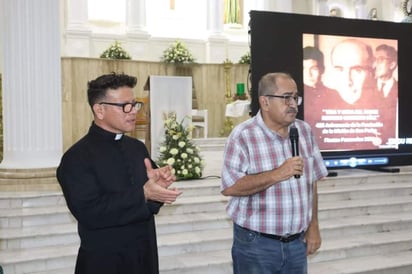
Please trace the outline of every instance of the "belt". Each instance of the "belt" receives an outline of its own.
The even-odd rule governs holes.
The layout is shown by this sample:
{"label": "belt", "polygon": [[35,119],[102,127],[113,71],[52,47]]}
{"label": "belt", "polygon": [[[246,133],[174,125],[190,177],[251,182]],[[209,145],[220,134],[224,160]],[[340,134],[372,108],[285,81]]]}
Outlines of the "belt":
{"label": "belt", "polygon": [[[297,239],[301,236],[303,232],[302,232],[295,234],[290,234],[282,236],[278,235],[270,234],[263,233],[251,230],[244,227],[238,226],[243,229],[257,234],[263,237],[272,239],[277,240],[281,242],[286,243],[293,241]],[[236,224],[235,224],[235,225],[239,226]]]}
{"label": "belt", "polygon": [[257,233],[261,236],[267,238],[274,239],[284,243],[290,242],[295,240],[299,238],[302,234],[302,232],[296,234],[292,234],[281,236],[277,235],[269,234],[264,233],[256,232]]}

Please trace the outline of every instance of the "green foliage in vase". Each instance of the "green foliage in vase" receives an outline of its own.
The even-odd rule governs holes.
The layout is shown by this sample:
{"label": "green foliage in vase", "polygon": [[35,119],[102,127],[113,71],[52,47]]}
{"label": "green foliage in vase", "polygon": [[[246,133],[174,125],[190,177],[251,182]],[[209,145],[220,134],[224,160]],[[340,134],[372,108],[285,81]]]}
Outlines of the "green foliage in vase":
{"label": "green foliage in vase", "polygon": [[130,55],[121,47],[121,43],[117,41],[113,44],[100,55],[100,58],[113,59],[131,59]]}
{"label": "green foliage in vase", "polygon": [[183,43],[179,41],[177,41],[165,50],[164,51],[161,60],[167,63],[175,63],[179,64],[188,63],[194,63],[195,59]]}
{"label": "green foliage in vase", "polygon": [[239,64],[250,64],[251,62],[251,57],[250,52],[248,52],[246,53],[240,57]]}

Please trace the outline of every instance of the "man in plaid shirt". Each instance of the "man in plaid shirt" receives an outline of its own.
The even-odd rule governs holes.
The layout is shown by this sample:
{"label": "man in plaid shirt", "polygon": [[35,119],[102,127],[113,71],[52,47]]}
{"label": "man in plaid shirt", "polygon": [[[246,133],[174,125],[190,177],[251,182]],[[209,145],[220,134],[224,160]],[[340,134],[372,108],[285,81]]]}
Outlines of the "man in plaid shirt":
{"label": "man in plaid shirt", "polygon": [[[306,122],[295,118],[302,99],[298,94],[296,83],[289,74],[281,73],[270,73],[263,76],[259,83],[259,100],[260,110],[254,117],[238,125],[229,136],[225,147],[221,189],[224,196],[232,196],[226,209],[234,223],[234,237],[232,249],[233,267],[235,274],[264,274],[268,273],[297,274],[307,273],[307,255],[316,252],[321,243],[317,214],[318,207],[317,196],[317,181],[328,174],[310,127]],[[293,157],[289,133],[290,127],[296,127],[299,133],[299,148],[300,156]]]}

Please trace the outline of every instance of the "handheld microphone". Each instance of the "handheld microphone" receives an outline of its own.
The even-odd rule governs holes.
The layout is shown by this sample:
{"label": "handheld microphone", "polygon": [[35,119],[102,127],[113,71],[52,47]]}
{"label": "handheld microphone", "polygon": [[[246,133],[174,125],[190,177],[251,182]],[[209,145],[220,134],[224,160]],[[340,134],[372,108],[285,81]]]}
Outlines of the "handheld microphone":
{"label": "handheld microphone", "polygon": [[[290,140],[291,142],[292,156],[299,156],[299,142],[298,144],[299,134],[297,128],[294,126],[293,125],[290,129],[289,134]],[[299,177],[300,179],[300,175],[297,174],[293,176],[298,179]]]}

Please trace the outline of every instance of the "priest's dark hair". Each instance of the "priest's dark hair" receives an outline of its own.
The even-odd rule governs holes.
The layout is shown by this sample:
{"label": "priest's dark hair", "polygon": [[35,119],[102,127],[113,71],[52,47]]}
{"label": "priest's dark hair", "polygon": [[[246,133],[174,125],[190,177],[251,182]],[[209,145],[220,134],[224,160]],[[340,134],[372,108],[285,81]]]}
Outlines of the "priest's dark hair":
{"label": "priest's dark hair", "polygon": [[137,78],[132,76],[127,75],[123,73],[119,74],[113,72],[109,74],[102,75],[95,79],[88,82],[88,88],[87,92],[88,98],[88,102],[91,108],[93,108],[93,105],[102,101],[105,97],[108,89],[115,89],[126,86],[132,88],[134,88],[137,83]]}

